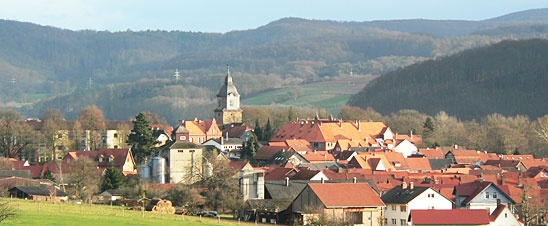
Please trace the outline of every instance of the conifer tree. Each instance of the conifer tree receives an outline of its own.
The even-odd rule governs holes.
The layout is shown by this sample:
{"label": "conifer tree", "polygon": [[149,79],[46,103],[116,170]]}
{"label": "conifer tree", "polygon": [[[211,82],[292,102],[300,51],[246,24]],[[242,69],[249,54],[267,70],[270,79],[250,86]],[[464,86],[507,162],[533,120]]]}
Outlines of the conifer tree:
{"label": "conifer tree", "polygon": [[257,137],[258,140],[263,140],[263,131],[260,125],[258,118],[257,117],[255,124],[254,132]]}
{"label": "conifer tree", "polygon": [[274,131],[272,127],[270,122],[270,118],[268,118],[267,123],[266,122],[265,128],[263,132],[263,140],[266,141],[270,140],[274,134]]}
{"label": "conifer tree", "polygon": [[135,158],[136,162],[140,164],[145,163],[149,156],[153,155],[157,149],[154,146],[157,142],[153,135],[152,130],[150,127],[150,123],[146,117],[146,115],[142,113],[139,113],[132,122],[133,122],[134,126],[128,138],[127,142],[132,148],[132,152]]}

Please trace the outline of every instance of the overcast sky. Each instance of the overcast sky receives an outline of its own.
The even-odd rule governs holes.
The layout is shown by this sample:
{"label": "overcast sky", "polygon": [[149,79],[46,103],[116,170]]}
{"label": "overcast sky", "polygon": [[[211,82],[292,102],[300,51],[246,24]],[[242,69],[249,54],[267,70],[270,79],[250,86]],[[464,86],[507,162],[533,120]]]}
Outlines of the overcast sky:
{"label": "overcast sky", "polygon": [[548,7],[548,1],[544,0],[333,0],[329,1],[323,0],[197,0],[193,1],[179,0],[0,0],[0,18],[34,23],[76,30],[88,29],[118,31],[130,29],[135,31],[151,29],[214,32],[223,32],[256,28],[278,19],[286,17],[297,17],[311,19],[325,19],[341,21],[360,21],[421,18],[428,19],[453,19],[476,20],[486,19],[517,11]]}

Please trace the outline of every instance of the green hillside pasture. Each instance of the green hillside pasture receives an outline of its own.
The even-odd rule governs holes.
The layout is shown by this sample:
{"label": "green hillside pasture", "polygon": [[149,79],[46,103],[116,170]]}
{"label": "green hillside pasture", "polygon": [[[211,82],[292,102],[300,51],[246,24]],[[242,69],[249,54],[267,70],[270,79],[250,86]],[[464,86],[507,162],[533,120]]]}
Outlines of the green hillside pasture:
{"label": "green hillside pasture", "polygon": [[[231,219],[221,218],[222,219],[204,217],[200,220],[198,216],[184,216],[184,222],[181,215],[167,214],[164,215],[150,212],[144,212],[144,219],[141,211],[129,210],[122,210],[121,206],[93,205],[85,204],[81,205],[64,203],[60,205],[59,203],[55,204],[48,202],[39,202],[15,199],[11,202],[7,199],[2,199],[2,202],[8,202],[17,214],[15,217],[10,218],[1,223],[8,225],[76,225],[80,226],[91,225],[180,225],[188,226],[201,225],[207,226],[212,225],[243,225],[248,226],[255,225],[255,223],[245,222],[240,223]],[[260,225],[268,225],[266,224],[257,224]]]}
{"label": "green hillside pasture", "polygon": [[275,89],[243,100],[241,104],[250,106],[257,105],[265,105],[276,104],[298,106],[303,106],[327,109],[333,114],[338,114],[352,95],[359,92],[367,83],[377,76],[368,75],[366,76],[358,76],[342,80],[338,80],[314,83],[296,87],[287,87]]}

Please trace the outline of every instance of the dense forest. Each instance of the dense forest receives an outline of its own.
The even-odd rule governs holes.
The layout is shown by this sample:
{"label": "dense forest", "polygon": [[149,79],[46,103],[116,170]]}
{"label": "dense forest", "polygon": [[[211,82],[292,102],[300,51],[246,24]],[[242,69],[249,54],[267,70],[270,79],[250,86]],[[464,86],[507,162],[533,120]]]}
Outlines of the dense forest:
{"label": "dense forest", "polygon": [[[463,21],[408,20],[357,22],[320,21],[295,18],[284,18],[254,29],[222,33],[211,33],[172,31],[129,31],[119,32],[97,31],[74,31],[13,21],[0,20],[0,108],[16,109],[29,117],[37,117],[48,108],[54,107],[64,110],[69,118],[86,105],[92,104],[103,107],[106,119],[127,119],[139,111],[161,109],[163,117],[178,119],[196,117],[196,109],[207,109],[225,74],[225,65],[230,64],[241,95],[246,98],[274,88],[299,86],[306,83],[336,79],[349,74],[383,74],[411,64],[472,48],[491,44],[509,37],[518,38],[545,37],[547,33],[542,27],[548,20],[536,11],[525,11],[503,20]],[[176,82],[172,73],[178,68],[182,73],[182,79]],[[187,95],[193,88],[200,91]],[[178,96],[173,96],[165,90],[175,92]],[[188,103],[193,103],[193,109],[188,109]],[[532,31],[523,34],[524,29]]]}
{"label": "dense forest", "polygon": [[451,56],[429,60],[388,73],[372,81],[360,92],[351,98],[348,104],[364,108],[372,107],[382,114],[388,114],[403,109],[414,109],[432,115],[444,111],[461,119],[479,119],[493,113],[499,113],[507,116],[520,115],[526,115],[532,118],[540,117],[548,112],[548,55],[548,40],[542,39],[525,40],[515,41],[510,40],[484,47],[467,50]]}

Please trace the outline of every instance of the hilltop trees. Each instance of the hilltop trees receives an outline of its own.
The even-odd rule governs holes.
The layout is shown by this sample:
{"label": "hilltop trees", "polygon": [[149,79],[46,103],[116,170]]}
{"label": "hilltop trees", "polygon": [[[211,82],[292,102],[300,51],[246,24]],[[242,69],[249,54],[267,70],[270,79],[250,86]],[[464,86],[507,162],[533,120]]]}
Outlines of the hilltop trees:
{"label": "hilltop trees", "polygon": [[87,136],[90,150],[95,150],[99,149],[102,142],[102,132],[106,129],[106,125],[105,125],[103,113],[97,106],[93,105],[94,106],[89,106],[83,109],[80,113],[78,120],[81,126],[81,128],[86,134],[82,135]]}
{"label": "hilltop trees", "polygon": [[154,146],[157,142],[152,133],[152,129],[150,127],[150,123],[145,114],[143,113],[139,113],[132,122],[133,122],[133,128],[128,138],[127,143],[131,145],[133,154],[137,163],[145,163],[148,157],[152,155],[157,150]]}
{"label": "hilltop trees", "polygon": [[4,157],[10,158],[15,157],[20,153],[30,150],[35,142],[40,139],[39,134],[36,133],[33,128],[26,124],[24,122],[22,118],[18,112],[12,110],[8,110],[4,112],[0,112],[0,151],[3,153]]}

